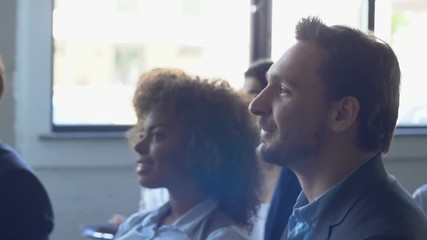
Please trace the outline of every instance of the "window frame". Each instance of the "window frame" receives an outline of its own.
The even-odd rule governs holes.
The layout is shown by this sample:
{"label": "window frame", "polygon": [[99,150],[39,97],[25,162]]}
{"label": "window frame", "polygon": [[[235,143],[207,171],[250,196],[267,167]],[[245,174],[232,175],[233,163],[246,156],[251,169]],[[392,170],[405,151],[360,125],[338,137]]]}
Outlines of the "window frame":
{"label": "window frame", "polygon": [[[50,77],[50,110],[50,128],[52,133],[65,134],[69,133],[74,136],[76,132],[78,134],[92,133],[101,134],[110,132],[122,134],[131,128],[134,125],[128,125],[86,124],[55,124],[53,118],[54,106],[53,108],[54,80],[54,62],[55,40],[52,32],[53,28],[51,27],[51,42],[50,46],[51,50],[50,57],[50,63],[51,68]],[[248,62],[250,63],[260,58],[265,58],[269,57],[270,48],[265,49],[267,38],[260,37],[254,40],[254,35],[267,25],[266,25],[265,19],[272,18],[267,15],[262,15],[267,11],[271,11],[271,0],[252,0],[247,4],[250,6],[254,6],[255,4],[264,5],[264,2],[270,2],[270,5],[265,5],[265,7],[260,8],[260,10],[250,14],[250,36],[249,45],[250,45]],[[55,8],[55,0],[50,0],[51,8],[51,14]],[[53,27],[53,16],[52,18],[52,25]]]}

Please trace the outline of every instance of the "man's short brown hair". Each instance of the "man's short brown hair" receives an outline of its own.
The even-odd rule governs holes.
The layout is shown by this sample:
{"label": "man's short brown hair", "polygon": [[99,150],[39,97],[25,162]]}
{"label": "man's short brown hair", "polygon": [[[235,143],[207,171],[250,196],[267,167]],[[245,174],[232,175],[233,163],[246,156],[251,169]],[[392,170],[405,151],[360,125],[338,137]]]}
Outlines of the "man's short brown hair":
{"label": "man's short brown hair", "polygon": [[319,70],[321,78],[323,79],[332,100],[339,100],[346,96],[353,96],[358,99],[360,106],[358,117],[359,126],[358,145],[365,150],[387,153],[392,139],[398,116],[401,73],[397,57],[391,47],[385,42],[372,35],[366,34],[356,29],[340,25],[327,26],[319,19],[315,17],[309,17],[301,20],[296,27],[296,38],[300,41],[311,41],[323,50],[323,61]]}

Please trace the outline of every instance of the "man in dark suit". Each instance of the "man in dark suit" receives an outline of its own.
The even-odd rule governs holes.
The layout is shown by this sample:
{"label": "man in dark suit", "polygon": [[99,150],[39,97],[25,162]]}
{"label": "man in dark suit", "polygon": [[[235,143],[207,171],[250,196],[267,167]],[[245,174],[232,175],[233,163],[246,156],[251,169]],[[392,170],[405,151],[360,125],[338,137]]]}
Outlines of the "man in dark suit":
{"label": "man in dark suit", "polygon": [[281,239],[340,240],[416,240],[427,239],[427,220],[410,196],[384,168],[382,155],[388,152],[397,119],[399,103],[400,69],[396,55],[388,44],[374,37],[352,28],[337,25],[328,27],[318,18],[309,17],[301,20],[296,27],[296,35],[297,43],[287,50],[283,55],[268,71],[268,86],[251,102],[250,111],[259,116],[259,124],[261,128],[261,142],[256,152],[266,161],[287,167],[295,173],[303,190],[297,200]]}
{"label": "man in dark suit", "polygon": [[[34,173],[21,157],[9,146],[0,142],[0,239],[11,240],[47,240],[53,228],[53,214],[51,204],[48,195],[43,186]],[[3,92],[5,84],[5,75],[3,65],[0,58],[0,98]]]}

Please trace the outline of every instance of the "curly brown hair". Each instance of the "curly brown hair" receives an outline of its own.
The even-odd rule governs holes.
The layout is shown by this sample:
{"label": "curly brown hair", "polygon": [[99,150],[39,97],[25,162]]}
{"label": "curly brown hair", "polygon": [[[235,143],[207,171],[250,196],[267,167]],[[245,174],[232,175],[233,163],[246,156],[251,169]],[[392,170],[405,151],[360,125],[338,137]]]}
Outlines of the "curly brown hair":
{"label": "curly brown hair", "polygon": [[219,208],[229,216],[240,226],[249,230],[253,227],[253,217],[259,207],[259,171],[256,158],[255,150],[257,143],[257,133],[256,128],[247,109],[247,105],[237,92],[231,88],[227,82],[219,79],[203,79],[197,76],[192,76],[181,70],[175,69],[162,68],[153,70],[141,76],[136,89],[133,102],[138,119],[138,123],[132,130],[137,130],[148,113],[157,106],[165,104],[172,107],[174,114],[186,130],[188,141],[189,163],[197,173],[197,180],[200,184],[201,189],[206,191],[208,195],[219,202]]}

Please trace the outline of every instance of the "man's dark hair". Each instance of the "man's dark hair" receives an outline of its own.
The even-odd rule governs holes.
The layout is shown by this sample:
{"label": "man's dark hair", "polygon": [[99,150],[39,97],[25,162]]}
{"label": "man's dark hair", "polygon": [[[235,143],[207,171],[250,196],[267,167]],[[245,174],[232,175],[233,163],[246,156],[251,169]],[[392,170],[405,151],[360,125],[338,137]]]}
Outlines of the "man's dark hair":
{"label": "man's dark hair", "polygon": [[401,74],[397,57],[390,46],[382,40],[353,28],[340,25],[327,26],[319,19],[315,17],[309,17],[301,19],[296,28],[296,39],[300,41],[310,41],[323,50],[322,62],[320,66],[319,73],[327,89],[332,100],[339,100],[346,96],[352,96],[358,99],[360,106],[358,117],[359,130],[358,135],[358,144],[362,149],[379,151],[386,153],[389,149],[398,115],[400,84]]}
{"label": "man's dark hair", "polygon": [[256,79],[264,89],[267,85],[266,73],[269,69],[273,63],[273,61],[269,59],[260,59],[262,60],[258,60],[251,64],[244,74],[244,77],[252,77]]}

